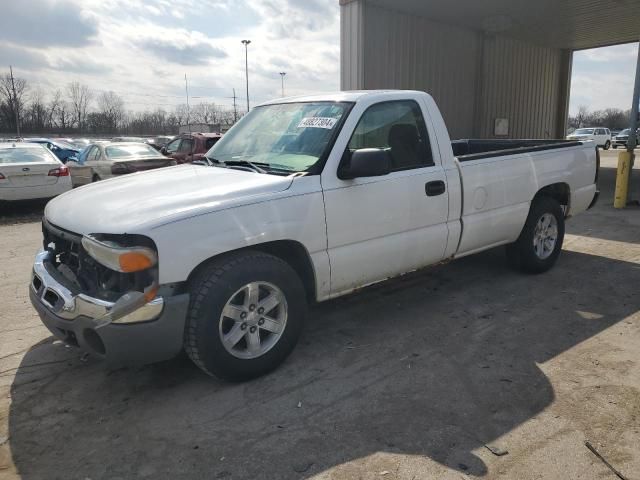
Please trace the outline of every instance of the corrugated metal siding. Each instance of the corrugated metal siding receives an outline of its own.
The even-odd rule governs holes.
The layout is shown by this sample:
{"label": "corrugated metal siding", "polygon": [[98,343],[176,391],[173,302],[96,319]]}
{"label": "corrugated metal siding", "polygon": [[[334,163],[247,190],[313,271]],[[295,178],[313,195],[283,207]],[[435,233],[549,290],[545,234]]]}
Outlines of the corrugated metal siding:
{"label": "corrugated metal siding", "polygon": [[432,95],[440,107],[451,134],[455,138],[472,136],[474,115],[478,69],[477,59],[479,42],[477,33],[471,31],[432,22],[420,17],[411,16],[367,4],[364,13],[364,73],[362,86],[367,89],[390,88],[424,90]]}
{"label": "corrugated metal siding", "polygon": [[342,1],[341,7],[341,90],[351,90],[363,88],[362,83],[362,67],[363,63],[362,46],[363,19],[362,15],[364,4],[359,1]]}
{"label": "corrugated metal siding", "polygon": [[420,16],[441,22],[481,31],[487,31],[543,46],[567,49],[586,49],[640,40],[640,7],[638,0],[366,0],[384,8],[388,8],[414,16]]}
{"label": "corrugated metal siding", "polygon": [[342,64],[341,83],[343,89],[366,89],[389,88],[425,90],[433,96],[441,109],[452,138],[493,138],[495,118],[508,118],[510,123],[509,138],[556,138],[562,135],[565,121],[571,56],[564,50],[537,46],[525,42],[497,36],[488,37],[478,31],[435,22],[416,15],[409,15],[377,6],[362,0],[342,0],[341,60]]}
{"label": "corrugated metal siding", "polygon": [[479,120],[476,135],[486,138],[493,137],[495,118],[508,118],[510,123],[509,138],[553,138],[557,136],[558,109],[564,101],[564,94],[561,90],[562,84],[560,75],[563,70],[563,50],[540,47],[515,40],[499,37],[491,37],[484,40],[482,68],[482,93],[479,99]]}

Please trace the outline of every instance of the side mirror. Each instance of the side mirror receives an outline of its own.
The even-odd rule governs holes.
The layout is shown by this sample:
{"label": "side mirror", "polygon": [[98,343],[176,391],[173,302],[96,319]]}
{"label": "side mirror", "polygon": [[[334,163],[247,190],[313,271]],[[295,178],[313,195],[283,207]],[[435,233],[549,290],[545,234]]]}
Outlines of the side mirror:
{"label": "side mirror", "polygon": [[370,149],[360,149],[351,153],[351,158],[347,160],[346,164],[339,169],[338,173],[338,177],[343,180],[365,177],[385,176],[391,172],[391,158],[389,153],[382,149],[368,148]]}
{"label": "side mirror", "polygon": [[167,154],[167,150],[166,146],[163,146],[160,150],[161,153],[166,155]]}

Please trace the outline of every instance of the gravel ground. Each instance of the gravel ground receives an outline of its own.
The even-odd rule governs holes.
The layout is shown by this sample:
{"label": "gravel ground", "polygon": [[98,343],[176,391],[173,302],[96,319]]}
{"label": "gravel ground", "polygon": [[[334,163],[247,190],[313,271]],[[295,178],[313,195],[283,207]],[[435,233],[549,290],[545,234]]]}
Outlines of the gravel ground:
{"label": "gravel ground", "polygon": [[605,192],[597,208],[568,222],[565,249],[556,268],[543,276],[524,276],[507,269],[501,248],[427,270],[314,308],[302,341],[285,365],[269,376],[244,384],[226,384],[205,376],[184,357],[143,368],[107,371],[102,364],[52,339],[28,302],[27,285],[33,256],[40,242],[41,203],[5,207],[0,213],[0,297],[4,301],[0,316],[0,478],[54,479],[151,478],[299,479],[455,479],[476,477],[515,479],[615,479],[614,474],[584,444],[588,440],[603,457],[629,479],[640,478],[640,295],[640,208],[617,211],[612,208],[615,156],[609,152],[603,154],[602,182]]}

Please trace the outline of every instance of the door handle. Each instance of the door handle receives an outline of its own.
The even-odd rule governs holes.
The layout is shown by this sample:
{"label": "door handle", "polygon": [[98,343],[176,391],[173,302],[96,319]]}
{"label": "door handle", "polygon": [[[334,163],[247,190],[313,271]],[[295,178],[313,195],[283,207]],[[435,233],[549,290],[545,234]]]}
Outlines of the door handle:
{"label": "door handle", "polygon": [[444,194],[446,190],[446,186],[444,181],[433,181],[426,183],[425,188],[425,192],[427,196],[436,196]]}

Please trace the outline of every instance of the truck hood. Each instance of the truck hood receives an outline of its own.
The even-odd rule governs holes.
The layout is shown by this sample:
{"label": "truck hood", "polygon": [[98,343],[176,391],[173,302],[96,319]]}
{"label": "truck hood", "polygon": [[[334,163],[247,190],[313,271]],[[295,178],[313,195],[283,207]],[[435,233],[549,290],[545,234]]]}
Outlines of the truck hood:
{"label": "truck hood", "polygon": [[251,201],[258,201],[262,197],[289,189],[293,178],[222,168],[193,165],[181,165],[140,173],[130,174],[78,188],[55,198],[46,205],[45,217],[49,222],[62,228],[79,234],[98,233],[133,233],[165,223],[242,204]]}

